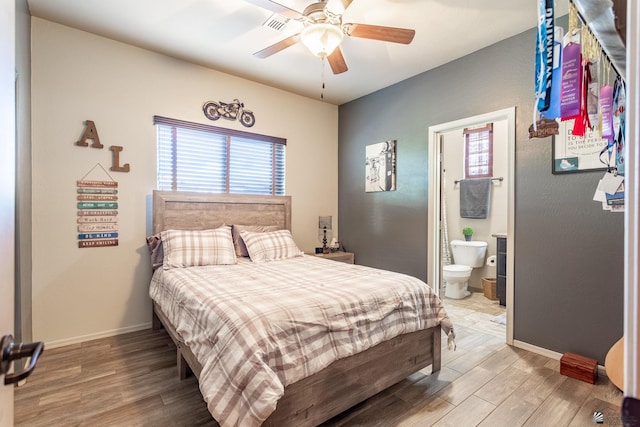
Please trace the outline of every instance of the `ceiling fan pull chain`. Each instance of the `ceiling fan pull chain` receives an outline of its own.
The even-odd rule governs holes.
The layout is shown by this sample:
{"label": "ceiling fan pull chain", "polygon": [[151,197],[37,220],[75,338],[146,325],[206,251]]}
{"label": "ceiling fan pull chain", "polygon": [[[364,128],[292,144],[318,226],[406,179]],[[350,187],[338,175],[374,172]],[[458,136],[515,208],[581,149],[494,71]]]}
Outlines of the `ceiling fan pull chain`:
{"label": "ceiling fan pull chain", "polygon": [[325,83],[324,79],[325,69],[325,60],[324,56],[321,60],[322,62],[321,71],[321,75],[322,89],[320,98],[323,99],[324,99],[324,95]]}

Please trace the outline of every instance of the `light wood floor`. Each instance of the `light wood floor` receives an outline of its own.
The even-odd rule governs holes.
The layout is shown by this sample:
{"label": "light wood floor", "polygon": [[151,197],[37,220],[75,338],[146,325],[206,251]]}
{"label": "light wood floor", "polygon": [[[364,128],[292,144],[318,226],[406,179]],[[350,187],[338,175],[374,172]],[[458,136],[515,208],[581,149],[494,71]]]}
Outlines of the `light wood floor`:
{"label": "light wood floor", "polygon": [[[605,417],[604,425],[621,425],[619,413],[623,394],[601,376],[595,386],[560,375],[558,361],[504,345],[504,334],[479,319],[466,320],[468,309],[444,299],[448,310],[456,325],[458,349],[454,352],[443,349],[442,371],[430,376],[430,367],[414,374],[383,392],[325,423],[324,427],[351,426],[509,426],[591,426],[593,411],[602,411]],[[15,390],[15,426],[216,426],[208,412],[193,377],[181,382],[177,378],[174,347],[165,332],[147,330],[45,351],[35,371],[25,384]]]}

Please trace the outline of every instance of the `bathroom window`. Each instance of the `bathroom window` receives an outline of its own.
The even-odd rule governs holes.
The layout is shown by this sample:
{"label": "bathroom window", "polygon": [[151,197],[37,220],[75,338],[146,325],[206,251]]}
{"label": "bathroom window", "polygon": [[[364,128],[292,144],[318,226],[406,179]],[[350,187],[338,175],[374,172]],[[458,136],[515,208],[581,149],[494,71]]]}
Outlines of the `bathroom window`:
{"label": "bathroom window", "polygon": [[463,132],[465,143],[464,168],[466,179],[493,177],[493,142],[492,138],[493,132],[493,124],[489,122],[486,126],[479,128],[475,128],[471,129],[465,128]]}

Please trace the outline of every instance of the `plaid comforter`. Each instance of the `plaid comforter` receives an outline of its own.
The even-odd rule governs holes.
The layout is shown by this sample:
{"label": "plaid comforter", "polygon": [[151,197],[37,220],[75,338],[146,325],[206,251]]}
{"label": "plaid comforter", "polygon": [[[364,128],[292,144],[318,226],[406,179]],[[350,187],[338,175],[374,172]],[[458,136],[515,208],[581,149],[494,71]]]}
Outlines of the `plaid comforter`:
{"label": "plaid comforter", "polygon": [[244,260],[235,265],[226,265],[155,270],[149,294],[170,320],[203,367],[200,379],[200,388],[210,412],[222,426],[258,426],[275,410],[278,399],[283,395],[284,387],[321,370],[336,360],[350,356],[398,335],[432,327],[442,322],[445,328],[450,324],[442,304],[431,288],[417,278],[397,273],[327,260],[310,256],[257,264]]}

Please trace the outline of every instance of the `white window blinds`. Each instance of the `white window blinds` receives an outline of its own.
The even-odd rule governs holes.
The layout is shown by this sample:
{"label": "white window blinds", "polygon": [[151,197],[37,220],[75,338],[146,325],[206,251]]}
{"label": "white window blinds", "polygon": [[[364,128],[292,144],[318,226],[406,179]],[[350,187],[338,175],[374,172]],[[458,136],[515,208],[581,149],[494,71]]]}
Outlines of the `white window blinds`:
{"label": "white window blinds", "polygon": [[286,140],[279,138],[171,119],[155,116],[154,121],[157,127],[157,146],[158,154],[157,181],[158,189],[162,190],[274,195],[285,195],[285,154]]}

